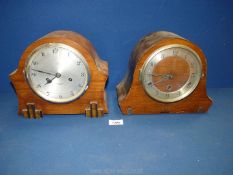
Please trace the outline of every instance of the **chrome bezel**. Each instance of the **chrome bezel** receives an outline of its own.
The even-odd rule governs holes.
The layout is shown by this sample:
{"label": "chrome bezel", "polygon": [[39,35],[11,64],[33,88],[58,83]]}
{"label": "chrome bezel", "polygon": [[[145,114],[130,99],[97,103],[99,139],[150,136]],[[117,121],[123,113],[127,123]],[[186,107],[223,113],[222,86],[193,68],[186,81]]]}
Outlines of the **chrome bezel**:
{"label": "chrome bezel", "polygon": [[[88,88],[88,86],[90,82],[91,77],[88,65],[86,61],[84,56],[76,49],[68,45],[61,43],[46,43],[39,46],[32,51],[28,57],[26,62],[25,65],[24,72],[26,80],[31,89],[40,97],[45,100],[54,103],[68,103],[73,101],[81,97],[85,92]],[[73,96],[68,98],[61,98],[63,99],[57,98],[51,98],[47,96],[43,93],[39,91],[34,87],[31,79],[29,74],[30,66],[33,60],[32,57],[36,52],[42,48],[46,48],[44,47],[58,47],[70,50],[72,52],[79,57],[83,64],[84,65],[87,76],[86,80],[84,84],[85,84],[80,91]]]}
{"label": "chrome bezel", "polygon": [[[181,100],[190,95],[195,89],[199,83],[201,78],[202,72],[202,65],[201,60],[198,54],[192,49],[184,45],[178,44],[170,44],[172,45],[167,45],[160,48],[155,51],[147,58],[142,67],[140,73],[139,78],[141,82],[146,93],[152,98],[158,101],[167,103],[174,102]],[[187,81],[181,88],[176,91],[169,93],[171,94],[180,93],[182,94],[177,97],[171,98],[162,98],[155,94],[167,94],[167,92],[163,92],[154,86],[153,87],[155,88],[148,88],[146,84],[145,83],[145,77],[148,75],[145,75],[146,68],[148,64],[156,55],[162,51],[171,48],[180,48],[185,49],[189,51],[195,56],[196,60],[199,65],[199,70],[196,81],[195,82],[190,89],[186,89],[187,84],[191,78],[191,75],[190,75],[188,80]],[[163,59],[157,59],[154,63],[155,65]]]}

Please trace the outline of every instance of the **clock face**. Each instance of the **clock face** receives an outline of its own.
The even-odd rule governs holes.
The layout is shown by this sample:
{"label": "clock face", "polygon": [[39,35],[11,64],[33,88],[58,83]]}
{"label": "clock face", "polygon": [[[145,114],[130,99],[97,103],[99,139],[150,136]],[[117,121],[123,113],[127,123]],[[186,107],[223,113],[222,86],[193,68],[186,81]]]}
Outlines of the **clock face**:
{"label": "clock face", "polygon": [[182,45],[174,44],[176,45],[171,45],[165,46],[157,50],[149,56],[142,68],[140,76],[141,81],[144,89],[149,96],[156,100],[163,102],[174,102],[182,99],[186,97],[192,93],[197,86],[200,80],[202,73],[202,67],[200,59],[198,55],[192,49]]}
{"label": "clock face", "polygon": [[72,101],[76,99],[82,95],[88,87],[89,77],[89,73],[88,66],[86,62],[84,57],[78,51],[71,47],[67,45],[59,43],[49,43],[40,46],[33,51],[31,55],[30,55],[26,64],[25,72],[27,80],[30,86],[34,91],[38,95],[44,99],[51,102],[58,103],[64,103]]}

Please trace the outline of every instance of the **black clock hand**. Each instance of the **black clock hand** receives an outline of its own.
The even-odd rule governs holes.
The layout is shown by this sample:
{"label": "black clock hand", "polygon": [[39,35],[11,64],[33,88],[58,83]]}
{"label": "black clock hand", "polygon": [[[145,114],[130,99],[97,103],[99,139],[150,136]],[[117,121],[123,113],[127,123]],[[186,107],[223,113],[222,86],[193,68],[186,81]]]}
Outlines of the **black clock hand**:
{"label": "black clock hand", "polygon": [[35,69],[30,69],[41,73],[44,73],[50,75],[56,76],[56,74],[54,74],[47,72]]}
{"label": "black clock hand", "polygon": [[150,75],[154,77],[157,77],[165,75],[163,74],[147,74],[145,75]]}
{"label": "black clock hand", "polygon": [[160,76],[164,79],[172,79],[173,77],[173,75],[171,74],[148,74],[146,75],[150,75],[154,77],[160,77]]}
{"label": "black clock hand", "polygon": [[57,76],[53,77],[52,79],[46,78],[46,81],[48,81],[44,84],[46,85],[50,83],[52,83],[52,82],[56,77]]}
{"label": "black clock hand", "polygon": [[45,85],[46,85],[50,83],[52,83],[52,81],[56,78],[60,78],[61,76],[61,74],[60,73],[56,73],[54,77],[51,79],[47,78],[46,81],[47,81]]}
{"label": "black clock hand", "polygon": [[[154,85],[163,81],[172,79],[173,77],[173,75],[171,74],[160,74],[162,79],[159,80],[153,83]],[[152,73],[152,75],[153,75],[153,74]]]}

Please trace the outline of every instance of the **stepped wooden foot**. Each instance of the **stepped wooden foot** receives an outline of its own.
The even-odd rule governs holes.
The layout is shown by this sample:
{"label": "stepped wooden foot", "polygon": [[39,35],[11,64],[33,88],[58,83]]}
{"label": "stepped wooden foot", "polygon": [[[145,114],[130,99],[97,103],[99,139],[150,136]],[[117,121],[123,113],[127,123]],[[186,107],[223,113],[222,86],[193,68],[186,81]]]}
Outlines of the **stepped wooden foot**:
{"label": "stepped wooden foot", "polygon": [[22,111],[24,118],[35,119],[39,119],[43,117],[42,115],[42,111],[38,109],[37,110],[34,103],[27,103],[26,107],[27,108],[22,110]]}
{"label": "stepped wooden foot", "polygon": [[104,113],[104,112],[103,108],[102,108],[98,106],[98,102],[94,101],[91,101],[89,107],[88,106],[85,110],[86,117],[91,117],[95,118],[98,117],[102,117]]}

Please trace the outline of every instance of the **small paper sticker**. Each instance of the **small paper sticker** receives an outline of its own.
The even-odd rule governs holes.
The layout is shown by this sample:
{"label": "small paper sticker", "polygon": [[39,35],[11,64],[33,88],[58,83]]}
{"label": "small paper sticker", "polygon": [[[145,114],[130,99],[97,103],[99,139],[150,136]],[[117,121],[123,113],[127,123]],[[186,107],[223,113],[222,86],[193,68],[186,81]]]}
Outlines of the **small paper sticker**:
{"label": "small paper sticker", "polygon": [[109,120],[109,125],[123,125],[123,119],[119,119],[121,120]]}

